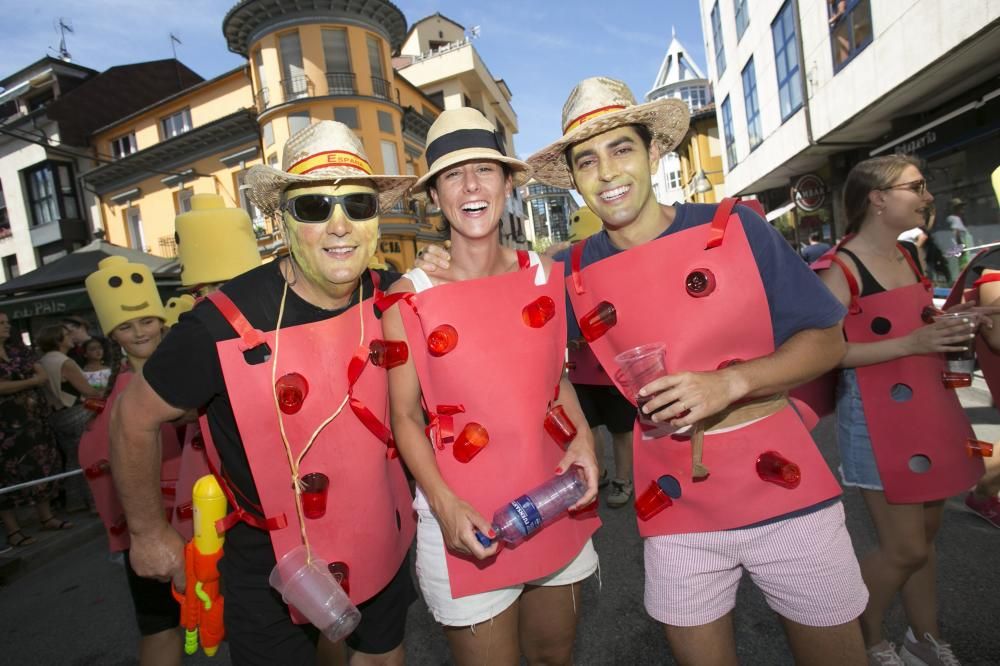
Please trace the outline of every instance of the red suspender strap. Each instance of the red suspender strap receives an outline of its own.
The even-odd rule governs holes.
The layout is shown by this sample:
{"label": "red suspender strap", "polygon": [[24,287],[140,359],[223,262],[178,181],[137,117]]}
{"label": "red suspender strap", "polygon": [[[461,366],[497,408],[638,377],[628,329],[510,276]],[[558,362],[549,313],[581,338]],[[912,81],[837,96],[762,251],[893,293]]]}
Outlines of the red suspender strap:
{"label": "red suspender strap", "polygon": [[571,248],[571,272],[574,288],[577,294],[584,293],[582,277],[580,272],[584,247],[587,242],[587,239],[576,243]]}
{"label": "red suspender strap", "polygon": [[454,442],[454,415],[465,412],[464,405],[458,405],[437,405],[437,412],[428,412],[429,424],[425,429],[425,433],[437,449],[443,449],[445,445]]}
{"label": "red suspender strap", "polygon": [[224,292],[218,290],[206,296],[213,304],[237,333],[241,340],[240,350],[244,352],[257,347],[266,343],[266,338],[261,331],[253,327],[236,305]]}
{"label": "red suspender strap", "polygon": [[380,288],[381,278],[379,273],[373,269],[369,269],[369,273],[373,284],[374,289],[373,298],[376,300],[380,299],[384,294]]}
{"label": "red suspender strap", "polygon": [[725,198],[718,206],[715,215],[710,224],[708,239],[706,243],[706,249],[711,249],[719,246],[722,244],[727,226],[734,207],[737,203],[737,199],[733,198]]}
{"label": "red suspender strap", "polygon": [[977,287],[983,284],[1000,281],[1000,273],[990,273],[992,274],[983,275],[977,280],[973,283],[973,287]]}
{"label": "red suspender strap", "polygon": [[415,314],[417,311],[412,301],[415,294],[411,292],[397,292],[392,294],[378,296],[375,301],[375,306],[380,312],[384,313],[394,305],[401,300],[407,303],[413,310]]}
{"label": "red suspender strap", "polygon": [[516,251],[519,267],[522,270],[526,269],[530,267],[530,256],[528,252],[520,249]]}
{"label": "red suspender strap", "polygon": [[856,279],[853,274],[844,262],[838,256],[832,256],[831,261],[840,267],[848,284],[851,295],[851,299],[849,309],[849,314],[859,314],[861,310],[859,303],[860,290]]}
{"label": "red suspender strap", "polygon": [[353,395],[353,388],[363,371],[367,366],[370,359],[370,351],[366,346],[360,346],[349,362],[347,371],[348,379],[349,404],[355,415],[364,426],[387,447],[387,457],[391,459],[397,457],[398,453],[391,431],[367,406]]}
{"label": "red suspender strap", "polygon": [[929,279],[925,276],[917,265],[909,251],[906,250],[901,244],[897,243],[896,247],[902,254],[917,278],[928,290],[931,290],[932,285]]}
{"label": "red suspender strap", "polygon": [[756,213],[762,218],[766,218],[766,212],[758,199],[744,199],[739,201],[740,204],[750,209]]}
{"label": "red suspender strap", "polygon": [[244,510],[237,500],[229,483],[220,470],[215,467],[210,456],[205,452],[205,458],[209,470],[218,482],[230,506],[232,511],[215,523],[216,529],[222,534],[239,522],[244,522],[252,527],[266,531],[271,531],[285,528],[288,523],[286,516],[282,513],[281,515],[261,518]]}

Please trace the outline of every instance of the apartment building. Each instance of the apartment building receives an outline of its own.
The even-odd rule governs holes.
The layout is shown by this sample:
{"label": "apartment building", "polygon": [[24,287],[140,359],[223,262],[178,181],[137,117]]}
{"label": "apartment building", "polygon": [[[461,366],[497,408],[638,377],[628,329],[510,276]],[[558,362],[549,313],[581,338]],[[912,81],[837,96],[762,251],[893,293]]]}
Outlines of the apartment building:
{"label": "apartment building", "polygon": [[[760,196],[775,222],[793,242],[803,242],[812,230],[834,239],[842,233],[845,221],[841,209],[842,183],[852,165],[867,157],[892,152],[915,154],[926,162],[925,172],[939,211],[947,213],[951,198],[967,199],[966,222],[981,225],[998,221],[996,202],[988,182],[1000,145],[1000,4],[994,0],[943,2],[939,0],[700,0],[701,18],[715,94],[717,120],[722,129],[727,193]],[[977,237],[1000,235],[985,227],[972,230]]]}

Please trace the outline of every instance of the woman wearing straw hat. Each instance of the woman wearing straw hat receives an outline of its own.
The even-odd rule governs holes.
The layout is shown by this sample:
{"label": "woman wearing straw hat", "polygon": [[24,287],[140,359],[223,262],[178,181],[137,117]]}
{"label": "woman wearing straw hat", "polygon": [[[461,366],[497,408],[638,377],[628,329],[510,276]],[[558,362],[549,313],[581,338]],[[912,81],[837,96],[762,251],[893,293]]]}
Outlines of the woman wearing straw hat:
{"label": "woman wearing straw hat", "polygon": [[[639,105],[625,83],[597,76],[578,83],[563,108],[562,138],[528,158],[539,182],[575,188],[604,223],[604,230],[572,248],[567,260],[567,289],[574,314],[603,368],[655,424],[672,426],[651,431],[640,422],[632,432],[639,532],[644,537],[646,610],[664,625],[673,653],[682,664],[736,664],[732,619],[739,579],[746,568],[784,621],[792,650],[800,664],[863,663],[864,653],[857,621],[867,598],[844,521],[839,486],[783,391],[833,367],[844,353],[839,324],[845,311],[781,237],[756,212],[729,199],[720,205],[659,205],[652,192],[651,174],[661,155],[675,147],[687,131],[689,111],[681,100],[665,99]],[[665,347],[665,375],[629,389],[615,356],[651,344]]]}
{"label": "woman wearing straw hat", "polygon": [[[182,636],[179,630],[180,608],[172,596],[169,582],[154,581],[138,576],[129,561],[129,535],[125,516],[109,468],[109,432],[111,409],[103,406],[113,404],[124,389],[142,370],[144,365],[160,343],[164,332],[165,312],[150,269],[145,265],[129,262],[125,257],[116,256],[103,259],[85,281],[88,294],[96,312],[103,333],[126,353],[127,363],[119,358],[113,365],[105,400],[89,409],[100,411],[80,438],[79,461],[94,497],[97,510],[105,527],[111,553],[125,552],[125,570],[140,636],[139,661],[142,666],[180,664],[182,659]],[[175,428],[165,423],[158,432],[162,452],[158,467],[160,480],[158,496],[160,515],[174,515],[174,504],[184,501],[185,490],[177,485],[182,453]],[[191,537],[191,523],[187,521],[186,537]],[[190,484],[185,491],[190,502]]]}
{"label": "woman wearing straw hat", "polygon": [[[557,267],[546,258],[500,246],[497,231],[506,201],[514,186],[528,179],[527,164],[507,156],[493,126],[475,108],[444,110],[429,130],[427,150],[428,172],[413,186],[417,193],[427,193],[451,224],[451,266],[430,276],[421,269],[411,271],[393,287],[389,299],[406,301],[384,311],[383,324],[387,337],[408,339],[412,359],[389,372],[392,425],[400,450],[419,486],[414,506],[419,517],[416,570],[423,595],[433,615],[444,627],[455,661],[460,664],[517,664],[522,650],[529,663],[571,664],[581,581],[597,570],[597,558],[589,538],[600,524],[594,513],[573,515],[572,510],[588,505],[596,496],[597,472],[592,439],[570,384],[562,376],[565,343],[564,294]],[[475,533],[496,537],[487,515],[556,474],[578,474],[578,466],[586,478],[586,493],[571,509],[570,516],[556,520],[516,547],[501,550],[495,541],[484,548]],[[546,433],[545,421],[557,409],[577,426],[564,449]],[[537,319],[528,314],[542,303]],[[425,430],[425,404],[430,426]]]}
{"label": "woman wearing straw hat", "polygon": [[118,403],[113,463],[131,531],[133,562],[139,574],[173,580],[183,589],[182,541],[154,507],[150,496],[156,482],[151,430],[193,408],[205,409],[202,432],[221,460],[220,478],[232,511],[220,568],[225,596],[225,628],[234,664],[314,663],[331,645],[268,585],[278,558],[304,550],[309,561],[325,561],[361,612],[361,623],[346,640],[354,664],[402,664],[406,612],[415,597],[406,556],[414,531],[409,487],[386,425],[386,354],[368,353],[385,348],[372,299],[394,276],[366,270],[377,244],[379,211],[392,205],[412,183],[412,177],[375,174],[360,141],[344,124],[321,120],[291,137],[283,148],[282,168],[254,167],[248,174],[250,200],[266,214],[279,214],[291,254],[233,278],[183,317]]}

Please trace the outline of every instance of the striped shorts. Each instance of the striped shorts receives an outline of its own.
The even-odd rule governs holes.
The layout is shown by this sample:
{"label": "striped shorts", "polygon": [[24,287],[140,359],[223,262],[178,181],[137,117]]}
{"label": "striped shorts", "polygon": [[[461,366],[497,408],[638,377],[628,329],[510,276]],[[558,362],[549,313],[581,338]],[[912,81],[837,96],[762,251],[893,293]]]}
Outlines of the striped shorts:
{"label": "striped shorts", "polygon": [[721,618],[735,607],[738,584],[745,569],[764,594],[769,606],[780,615],[799,624],[821,627],[843,624],[859,616],[866,606],[868,595],[845,523],[843,504],[839,502],[810,513],[744,529],[650,537],[645,539],[645,607],[650,616],[664,624],[683,627],[700,626]]}

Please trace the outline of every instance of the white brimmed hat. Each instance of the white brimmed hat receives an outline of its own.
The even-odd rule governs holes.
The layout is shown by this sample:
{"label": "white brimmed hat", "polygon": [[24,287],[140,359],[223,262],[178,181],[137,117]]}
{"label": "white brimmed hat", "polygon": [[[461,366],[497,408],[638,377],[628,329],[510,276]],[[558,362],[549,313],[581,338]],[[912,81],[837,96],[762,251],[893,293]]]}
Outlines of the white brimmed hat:
{"label": "white brimmed hat", "polygon": [[248,194],[252,202],[266,214],[272,214],[280,208],[282,192],[290,185],[320,181],[332,181],[335,185],[344,182],[371,181],[379,191],[380,210],[387,211],[415,180],[413,176],[375,174],[366,156],[361,140],[343,123],[323,120],[313,124],[290,137],[283,148],[281,169],[260,165],[252,167],[247,173]]}
{"label": "white brimmed hat", "polygon": [[491,123],[476,109],[467,107],[442,111],[428,131],[425,157],[429,170],[415,182],[411,191],[412,195],[422,195],[436,174],[454,165],[471,160],[490,160],[504,163],[511,169],[514,187],[522,186],[530,177],[530,166],[523,161],[507,156],[502,138]]}
{"label": "white brimmed hat", "polygon": [[644,125],[650,130],[653,142],[657,145],[662,155],[671,152],[680,142],[689,128],[690,113],[688,105],[680,99],[666,98],[639,105],[628,87],[622,82],[604,77],[594,77],[583,80],[573,89],[564,105],[562,115],[562,138],[530,156],[526,161],[534,170],[534,177],[539,181],[556,187],[573,188],[573,183],[564,155],[566,148],[613,129],[632,124]]}

